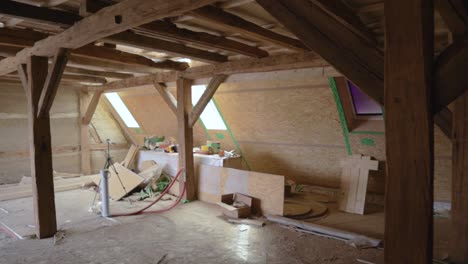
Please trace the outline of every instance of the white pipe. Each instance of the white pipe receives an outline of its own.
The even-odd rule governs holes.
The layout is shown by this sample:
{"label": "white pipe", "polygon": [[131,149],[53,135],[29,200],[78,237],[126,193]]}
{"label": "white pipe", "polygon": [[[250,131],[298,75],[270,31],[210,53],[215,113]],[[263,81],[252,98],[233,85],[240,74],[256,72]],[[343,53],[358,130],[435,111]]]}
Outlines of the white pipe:
{"label": "white pipe", "polygon": [[109,171],[107,170],[102,170],[100,171],[101,179],[100,191],[101,195],[101,202],[102,206],[101,211],[101,215],[106,218],[110,216],[109,211],[109,204],[108,185],[108,179]]}

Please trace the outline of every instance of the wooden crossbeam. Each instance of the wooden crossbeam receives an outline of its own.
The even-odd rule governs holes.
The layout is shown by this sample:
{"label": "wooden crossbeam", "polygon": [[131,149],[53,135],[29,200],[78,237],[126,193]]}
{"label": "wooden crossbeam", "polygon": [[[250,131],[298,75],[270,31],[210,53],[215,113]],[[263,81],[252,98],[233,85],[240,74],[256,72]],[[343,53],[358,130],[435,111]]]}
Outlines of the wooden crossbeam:
{"label": "wooden crossbeam", "polygon": [[56,35],[40,41],[36,42],[33,47],[24,49],[14,57],[7,58],[0,61],[0,76],[12,72],[31,55],[52,56],[54,51],[62,47],[72,49],[76,49],[84,46],[92,42],[152,21],[163,18],[172,16],[176,16],[194,9],[199,8],[212,3],[217,0],[174,0],[169,2],[164,0],[135,0],[129,1],[127,0],[105,8],[90,16],[83,19],[66,30]]}
{"label": "wooden crossbeam", "polygon": [[299,40],[282,35],[264,28],[244,19],[215,7],[207,6],[190,12],[190,15],[203,20],[212,22],[222,26],[228,29],[269,43],[273,43],[280,46],[286,47],[293,50],[300,51],[308,50],[308,48],[302,44]]}
{"label": "wooden crossbeam", "polygon": [[166,103],[174,114],[177,115],[177,101],[175,97],[169,92],[165,84],[164,83],[160,83],[154,82],[153,84],[155,88]]}
{"label": "wooden crossbeam", "polygon": [[[70,57],[70,61],[82,61],[84,60],[94,65],[101,63],[112,63],[129,65],[134,66],[139,66],[158,69],[183,70],[187,69],[190,66],[186,63],[174,62],[155,62],[147,58],[142,56],[104,47],[101,47],[90,44],[72,51],[72,56]],[[46,39],[49,35],[25,29],[14,29],[2,28],[0,31],[0,44],[2,47],[0,50],[4,50],[9,47],[7,52],[16,54],[22,48],[33,46],[35,42]]]}
{"label": "wooden crossbeam", "polygon": [[434,97],[431,94],[433,82],[434,12],[432,1],[422,0],[413,0],[409,5],[407,0],[385,0],[385,30],[386,34],[385,73],[385,130],[387,171],[385,197],[385,248],[384,255],[385,263],[402,263],[423,264],[432,263],[433,241],[433,185],[434,169],[432,103]]}
{"label": "wooden crossbeam", "polygon": [[175,24],[163,21],[156,21],[141,26],[135,29],[138,32],[143,32],[147,34],[152,34],[169,38],[176,40],[199,44],[207,47],[230,51],[236,53],[259,58],[268,56],[268,52],[265,51],[256,47],[245,44],[219,36],[214,35],[202,32],[195,32],[182,28],[178,28]]}
{"label": "wooden crossbeam", "polygon": [[218,88],[226,79],[229,76],[225,75],[221,74],[222,75],[217,75],[211,78],[211,79],[203,94],[199,100],[190,113],[188,122],[189,126],[193,127],[199,118],[199,117],[210,101]]}
{"label": "wooden crossbeam", "polygon": [[111,43],[119,44],[123,44],[134,47],[152,51],[162,52],[178,56],[186,57],[205,62],[212,63],[226,62],[228,59],[226,56],[211,52],[186,46],[184,45],[173,42],[160,39],[152,38],[137,34],[127,31],[107,37],[104,40]]}
{"label": "wooden crossbeam", "polygon": [[100,70],[94,70],[86,69],[75,67],[67,66],[65,69],[65,73],[67,73],[71,75],[86,76],[91,76],[108,78],[119,79],[120,79],[130,78],[134,76],[132,74],[124,73],[113,72]]}
{"label": "wooden crossbeam", "polygon": [[94,114],[100,99],[102,92],[103,91],[95,91],[86,109],[85,113],[82,117],[82,124],[87,126],[88,125],[89,125]]}
{"label": "wooden crossbeam", "polygon": [[69,50],[61,48],[56,53],[52,62],[51,68],[48,72],[46,80],[40,98],[38,105],[38,110],[37,117],[39,118],[45,115],[48,115],[51,108],[57,92],[61,78],[66,66],[69,54]]}
{"label": "wooden crossbeam", "polygon": [[257,72],[264,72],[320,67],[328,67],[329,64],[312,52],[303,52],[305,53],[286,54],[276,55],[258,59],[251,58],[227,62],[214,65],[199,66],[190,68],[183,72],[179,72],[171,71],[143,76],[135,77],[113,82],[97,87],[89,87],[90,90],[100,90],[109,91],[129,88],[147,85],[155,83],[164,83],[176,81],[178,77],[183,77],[192,79],[196,79],[214,76],[220,74],[232,75],[233,74]]}

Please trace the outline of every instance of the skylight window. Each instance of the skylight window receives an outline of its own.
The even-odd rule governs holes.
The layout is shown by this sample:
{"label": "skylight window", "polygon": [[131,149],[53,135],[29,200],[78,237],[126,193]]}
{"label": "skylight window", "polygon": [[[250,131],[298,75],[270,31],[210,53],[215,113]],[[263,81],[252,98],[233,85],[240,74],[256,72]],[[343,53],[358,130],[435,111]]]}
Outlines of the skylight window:
{"label": "skylight window", "polygon": [[372,99],[366,94],[361,91],[358,87],[351,82],[347,81],[354,108],[355,114],[359,116],[374,115],[382,115],[382,109],[380,105]]}
{"label": "skylight window", "polygon": [[[217,108],[212,99],[210,101],[200,116],[200,118],[205,126],[207,130],[228,130]],[[198,102],[206,88],[206,85],[193,85],[192,88],[192,103],[194,106]]]}
{"label": "skylight window", "polygon": [[139,125],[119,95],[115,92],[111,93],[106,93],[105,95],[124,122],[128,128],[137,128],[141,127]]}

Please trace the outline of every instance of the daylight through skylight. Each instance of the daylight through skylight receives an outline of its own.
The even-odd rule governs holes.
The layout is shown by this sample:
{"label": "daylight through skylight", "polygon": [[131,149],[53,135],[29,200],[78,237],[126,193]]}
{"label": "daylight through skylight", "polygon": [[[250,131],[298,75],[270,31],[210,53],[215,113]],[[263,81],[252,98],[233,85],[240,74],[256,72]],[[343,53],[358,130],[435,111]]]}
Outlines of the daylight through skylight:
{"label": "daylight through skylight", "polygon": [[106,93],[105,95],[124,122],[127,126],[128,127],[133,128],[137,128],[141,127],[139,125],[119,95],[115,92],[111,93]]}
{"label": "daylight through skylight", "polygon": [[[201,119],[206,128],[210,130],[228,130],[220,114],[213,101],[214,100],[210,100],[210,101],[200,116]],[[192,103],[194,106],[198,102],[206,88],[206,85],[193,85],[192,88]]]}

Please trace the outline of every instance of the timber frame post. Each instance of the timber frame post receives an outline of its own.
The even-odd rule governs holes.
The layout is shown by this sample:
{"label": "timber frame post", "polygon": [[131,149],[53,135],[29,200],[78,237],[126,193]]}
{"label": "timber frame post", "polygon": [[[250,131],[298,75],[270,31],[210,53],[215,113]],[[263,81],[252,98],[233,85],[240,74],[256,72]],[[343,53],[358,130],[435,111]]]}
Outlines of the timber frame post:
{"label": "timber frame post", "polygon": [[[178,124],[179,160],[179,168],[185,168],[185,177],[178,182],[186,183],[186,199],[191,200],[196,200],[197,196],[197,189],[195,177],[193,151],[193,128],[205,108],[218,88],[229,76],[220,74],[213,77],[210,81],[200,99],[194,107],[192,107],[192,98],[191,93],[193,80],[185,78],[178,78],[176,82],[176,98],[169,92],[165,84],[156,82],[153,83],[155,88],[171,110],[176,115]],[[183,184],[179,184],[179,193],[182,193]]]}
{"label": "timber frame post", "polygon": [[452,231],[450,251],[450,260],[457,264],[468,263],[468,192],[467,194],[468,186],[468,91],[455,101],[455,107],[453,115],[453,161],[452,165],[453,169],[452,188]]}
{"label": "timber frame post", "polygon": [[37,237],[41,239],[53,236],[57,232],[54,192],[51,136],[49,112],[52,106],[68,57],[69,52],[64,49],[59,49],[56,53],[49,72],[48,57],[32,56],[27,59],[27,65],[19,65],[18,70],[27,96],[28,108],[29,132],[30,158],[33,193],[33,198],[36,232]]}
{"label": "timber frame post", "polygon": [[433,113],[433,106],[431,90],[433,83],[433,23],[434,17],[433,1],[419,0],[385,0],[385,30],[386,34],[385,73],[385,115],[387,170],[385,197],[385,251],[384,256],[386,264],[408,263],[417,264],[432,263],[433,241]]}

